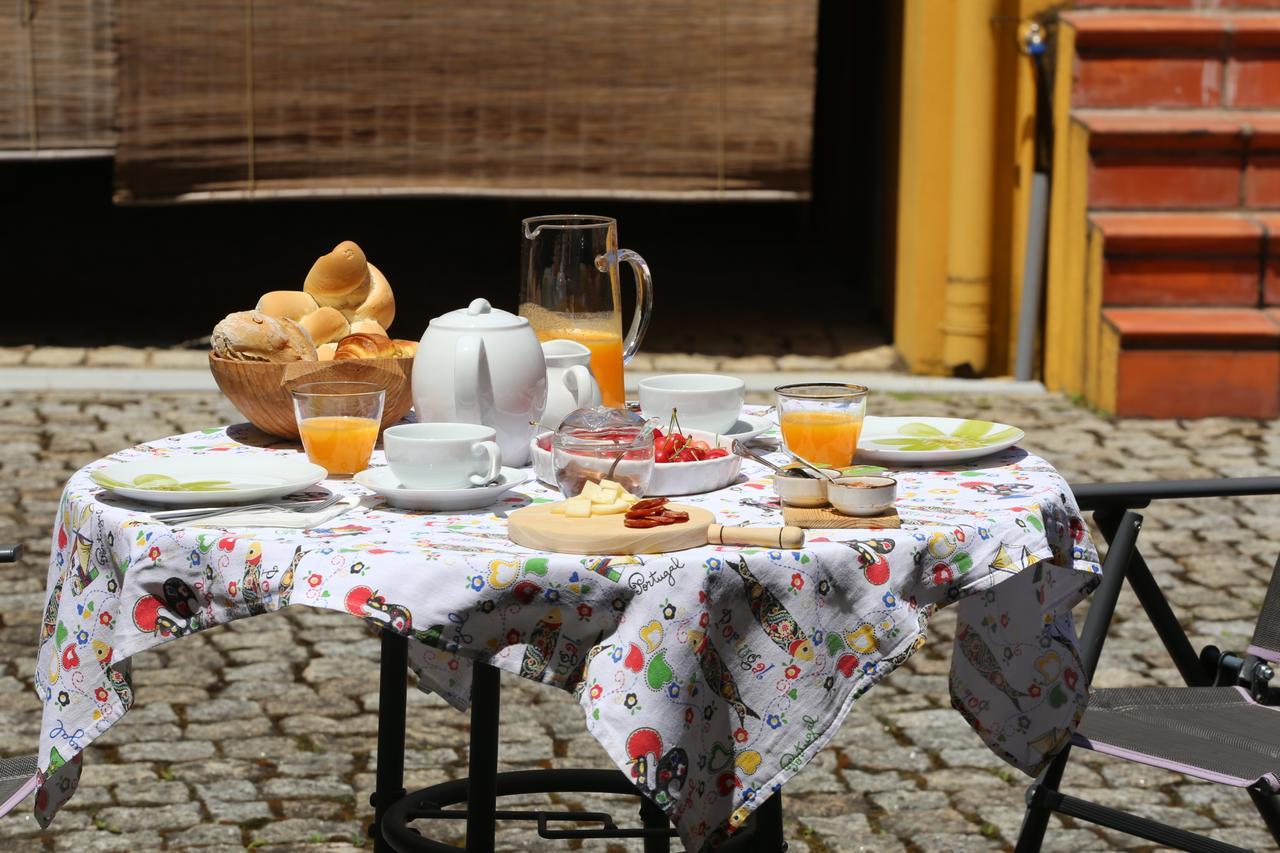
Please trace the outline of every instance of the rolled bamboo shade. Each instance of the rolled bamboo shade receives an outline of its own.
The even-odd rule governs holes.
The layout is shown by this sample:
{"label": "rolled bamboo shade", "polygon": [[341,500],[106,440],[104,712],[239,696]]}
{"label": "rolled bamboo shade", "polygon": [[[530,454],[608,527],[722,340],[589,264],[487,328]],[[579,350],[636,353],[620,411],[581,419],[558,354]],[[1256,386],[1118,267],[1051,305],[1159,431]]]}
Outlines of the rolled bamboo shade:
{"label": "rolled bamboo shade", "polygon": [[4,85],[0,85],[0,159],[109,153],[115,144],[114,121],[114,58],[111,27],[111,0],[0,0],[0,68]]}
{"label": "rolled bamboo shade", "polygon": [[817,0],[658,0],[622,4],[585,0],[313,0],[304,4],[283,0],[131,0],[116,9],[120,71],[117,200],[129,202],[362,194],[468,194],[633,197],[806,198],[809,186],[817,18]]}

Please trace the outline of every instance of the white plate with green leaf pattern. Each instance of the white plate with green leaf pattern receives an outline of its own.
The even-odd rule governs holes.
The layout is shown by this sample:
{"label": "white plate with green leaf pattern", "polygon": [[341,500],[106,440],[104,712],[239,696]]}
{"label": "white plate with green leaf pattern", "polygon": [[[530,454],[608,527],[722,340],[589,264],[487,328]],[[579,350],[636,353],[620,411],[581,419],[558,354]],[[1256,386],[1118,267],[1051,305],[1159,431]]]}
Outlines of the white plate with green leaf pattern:
{"label": "white plate with green leaf pattern", "polygon": [[122,497],[154,504],[181,506],[231,505],[269,501],[306,489],[327,478],[327,470],[298,456],[263,453],[229,455],[185,455],[145,459],[112,465],[94,470],[89,475],[94,483]]}
{"label": "white plate with green leaf pattern", "polygon": [[980,420],[930,417],[869,417],[865,421],[858,443],[857,460],[888,465],[922,465],[947,464],[981,458],[1013,446],[1025,437],[1024,430],[1004,424]]}

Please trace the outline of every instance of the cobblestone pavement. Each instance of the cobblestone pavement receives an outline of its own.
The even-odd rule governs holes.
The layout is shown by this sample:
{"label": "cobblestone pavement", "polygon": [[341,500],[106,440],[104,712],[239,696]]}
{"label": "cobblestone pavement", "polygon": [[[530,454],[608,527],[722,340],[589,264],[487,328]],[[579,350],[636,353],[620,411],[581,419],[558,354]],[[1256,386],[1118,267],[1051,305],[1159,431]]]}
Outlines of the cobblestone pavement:
{"label": "cobblestone pavement", "polygon": [[[297,608],[211,630],[134,657],[137,707],[89,749],[81,791],[46,834],[38,831],[27,804],[0,821],[0,850],[347,850],[362,846],[373,780],[378,642],[363,624],[342,614]],[[787,834],[796,852],[1007,849],[1016,835],[1026,780],[995,759],[948,706],[946,681],[954,620],[945,610],[935,621],[931,644],[857,704],[833,742],[786,789]],[[216,395],[10,394],[0,402],[0,541],[21,540],[30,550],[20,565],[0,568],[0,756],[33,751],[39,719],[31,678],[44,595],[49,529],[65,477],[85,462],[128,444],[230,420],[234,411]],[[1055,396],[949,399],[880,395],[872,405],[878,414],[959,414],[995,418],[1027,427],[1029,447],[1053,460],[1073,480],[1272,474],[1280,468],[1280,423],[1219,419],[1195,421],[1106,421]],[[1243,647],[1280,545],[1280,498],[1165,505],[1148,512],[1142,539],[1150,562],[1179,611],[1194,625],[1195,640]],[[1064,786],[1098,801],[1203,830],[1245,847],[1272,848],[1244,793],[1079,752]],[[505,768],[609,765],[567,694],[504,676],[502,763]],[[411,789],[465,773],[466,720],[434,697],[411,690],[406,774]],[[1100,685],[1179,683],[1134,600],[1126,594],[1102,662]],[[1056,818],[1047,850],[1145,849],[1143,842]],[[552,849],[551,843],[503,829],[502,849]],[[593,809],[603,798],[564,795],[557,801]],[[888,731],[890,741],[861,737],[868,728]],[[599,843],[577,849],[637,849]]]}

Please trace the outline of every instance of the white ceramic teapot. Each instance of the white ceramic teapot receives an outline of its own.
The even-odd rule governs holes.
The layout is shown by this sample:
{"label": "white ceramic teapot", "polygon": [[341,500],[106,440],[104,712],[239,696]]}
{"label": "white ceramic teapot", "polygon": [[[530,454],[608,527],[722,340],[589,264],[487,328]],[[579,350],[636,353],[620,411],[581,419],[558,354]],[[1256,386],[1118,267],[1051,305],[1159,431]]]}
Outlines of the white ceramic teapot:
{"label": "white ceramic teapot", "polygon": [[547,373],[542,349],[527,319],[492,307],[486,299],[474,299],[469,306],[432,319],[421,340],[412,375],[412,390],[419,422],[458,422],[482,424],[495,428],[504,466],[520,467],[527,464],[534,424],[542,418],[547,396]]}
{"label": "white ceramic teapot", "polygon": [[589,368],[591,352],[587,347],[575,341],[564,339],[557,339],[542,343],[547,370],[547,402],[541,421],[542,428],[556,430],[565,416],[578,408],[597,406],[601,404],[601,394],[599,386]]}

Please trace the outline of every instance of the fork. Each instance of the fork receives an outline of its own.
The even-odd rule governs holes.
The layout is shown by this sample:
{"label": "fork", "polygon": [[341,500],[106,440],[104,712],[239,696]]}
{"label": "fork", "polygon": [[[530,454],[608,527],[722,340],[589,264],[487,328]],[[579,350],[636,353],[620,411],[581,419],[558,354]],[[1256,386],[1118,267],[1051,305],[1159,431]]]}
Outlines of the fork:
{"label": "fork", "polygon": [[175,510],[149,514],[152,518],[169,523],[176,522],[180,524],[233,513],[262,510],[282,510],[295,513],[320,511],[329,508],[343,499],[344,495],[334,493],[324,500],[303,504],[273,504],[267,503],[233,506],[210,510]]}

